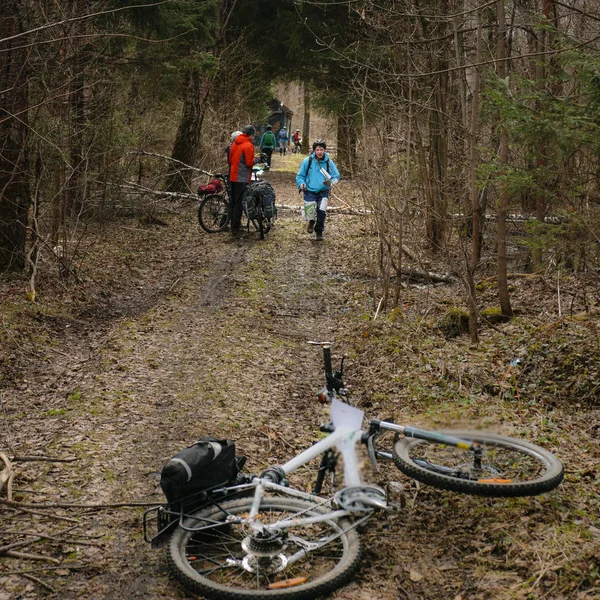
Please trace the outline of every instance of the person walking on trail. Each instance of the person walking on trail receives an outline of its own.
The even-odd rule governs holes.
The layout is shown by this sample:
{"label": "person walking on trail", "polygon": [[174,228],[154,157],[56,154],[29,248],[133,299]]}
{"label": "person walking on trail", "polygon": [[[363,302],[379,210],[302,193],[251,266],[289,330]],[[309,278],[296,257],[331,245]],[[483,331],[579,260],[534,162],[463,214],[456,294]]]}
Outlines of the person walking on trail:
{"label": "person walking on trail", "polygon": [[289,137],[286,127],[285,126],[281,128],[278,134],[278,138],[280,155],[285,155],[287,146],[288,145]]}
{"label": "person walking on trail", "polygon": [[270,168],[271,164],[272,152],[277,146],[277,141],[275,135],[272,131],[272,125],[267,125],[265,133],[262,135],[259,146],[261,153],[265,154],[267,158],[267,164]]}
{"label": "person walking on trail", "polygon": [[231,184],[231,197],[232,201],[231,214],[231,232],[233,237],[238,237],[240,233],[240,227],[242,212],[242,201],[244,194],[246,188],[251,179],[252,173],[252,168],[255,164],[253,138],[256,132],[255,127],[251,125],[247,125],[242,128],[242,133],[235,138],[231,145],[229,153],[229,177]]}
{"label": "person walking on trail", "polygon": [[296,177],[297,188],[304,193],[304,205],[303,212],[305,219],[308,223],[307,228],[308,233],[316,232],[316,240],[322,240],[331,185],[339,181],[340,175],[336,165],[326,152],[326,142],[322,140],[316,140],[312,145],[312,153],[302,162]]}

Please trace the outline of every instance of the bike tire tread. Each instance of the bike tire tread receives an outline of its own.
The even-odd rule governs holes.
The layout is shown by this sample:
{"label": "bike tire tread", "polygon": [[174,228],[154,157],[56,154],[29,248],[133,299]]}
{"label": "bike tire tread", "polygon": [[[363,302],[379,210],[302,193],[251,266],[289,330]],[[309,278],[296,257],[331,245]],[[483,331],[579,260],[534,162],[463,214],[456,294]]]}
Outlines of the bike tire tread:
{"label": "bike tire tread", "polygon": [[[248,590],[240,591],[225,589],[221,586],[207,585],[189,575],[179,552],[181,540],[178,545],[178,537],[184,536],[183,529],[177,528],[171,538],[167,559],[169,568],[177,580],[186,588],[211,600],[243,600],[263,598],[276,598],[290,600],[307,600],[321,597],[330,593],[348,583],[359,569],[362,557],[362,546],[357,532],[353,528],[347,531],[350,559],[341,572],[317,585],[311,584],[295,588],[288,588],[277,590]],[[293,499],[277,498],[268,500],[268,505],[274,502],[284,507],[294,506],[299,510],[305,510],[310,503]],[[238,499],[224,502],[220,504],[222,509],[229,510],[234,506],[251,506],[252,499]],[[346,519],[339,519],[338,525],[351,524]],[[317,508],[316,512],[326,512]],[[211,513],[206,511],[202,511],[205,515]]]}
{"label": "bike tire tread", "polygon": [[393,453],[393,460],[398,469],[411,478],[439,489],[474,495],[490,497],[517,497],[538,495],[552,490],[560,484],[564,477],[564,467],[556,457],[549,452],[531,443],[503,436],[478,432],[456,431],[443,432],[468,440],[472,439],[491,442],[504,447],[509,447],[523,451],[534,451],[545,458],[548,464],[547,470],[542,477],[535,480],[515,483],[488,483],[452,477],[447,475],[434,472],[416,464],[409,458],[409,450],[417,444],[426,444],[431,443],[411,438],[404,438],[394,442]]}

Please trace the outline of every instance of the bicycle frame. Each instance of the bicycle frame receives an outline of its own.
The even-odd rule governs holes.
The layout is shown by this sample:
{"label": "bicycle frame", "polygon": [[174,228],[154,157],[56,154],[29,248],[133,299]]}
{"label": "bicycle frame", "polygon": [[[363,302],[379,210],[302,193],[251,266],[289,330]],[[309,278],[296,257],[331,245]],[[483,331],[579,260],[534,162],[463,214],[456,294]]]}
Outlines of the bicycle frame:
{"label": "bicycle frame", "polygon": [[[274,531],[352,516],[363,515],[353,526],[370,517],[376,509],[383,510],[388,509],[385,493],[377,487],[364,484],[361,477],[356,450],[356,443],[367,443],[371,460],[375,468],[377,458],[392,460],[392,454],[375,449],[373,440],[379,432],[390,431],[409,437],[426,440],[473,451],[475,462],[479,461],[481,450],[477,444],[445,434],[379,420],[370,420],[368,431],[343,424],[345,417],[341,416],[338,424],[333,422],[334,429],[330,434],[281,466],[268,468],[261,476],[253,476],[249,482],[235,486],[226,486],[214,492],[226,491],[232,493],[254,491],[251,509],[246,517],[234,517],[239,522],[246,522],[253,531]],[[334,448],[343,456],[344,486],[337,492],[328,498],[298,490],[287,485],[287,476]],[[330,505],[331,511],[302,518],[290,518],[267,524],[260,523],[260,506],[267,491],[305,500],[319,506]],[[319,394],[321,401],[330,404],[333,417],[334,410],[342,407],[354,414],[348,422],[355,424],[363,419],[362,412],[346,404],[340,396],[346,394],[342,379],[343,360],[339,371],[334,374],[332,369],[330,348],[329,344],[318,344],[323,346],[324,365],[326,376],[326,385]],[[191,517],[203,523],[198,527],[186,527],[183,518],[191,516],[181,514],[179,526],[191,532],[223,523],[196,516]],[[343,502],[348,494],[352,502]]]}
{"label": "bicycle frame", "polygon": [[[277,531],[325,521],[333,520],[359,513],[364,513],[364,510],[333,509],[325,513],[304,518],[284,519],[273,523],[265,524],[260,523],[260,506],[266,490],[305,500],[320,506],[331,504],[334,497],[327,498],[304,492],[273,481],[270,477],[261,476],[253,479],[250,483],[228,488],[229,492],[236,490],[242,491],[254,488],[254,495],[251,509],[249,514],[241,520],[245,522],[255,531]],[[359,470],[355,446],[361,439],[364,431],[343,427],[338,427],[331,434],[278,468],[283,475],[287,476],[333,447],[337,447],[344,459],[344,475],[345,487],[341,490],[351,488],[359,488],[363,485]],[[210,520],[197,517],[192,517],[202,522],[201,526],[189,528],[184,526],[181,521],[179,526],[191,531],[202,530],[211,524]],[[365,494],[362,501],[368,504],[373,504],[373,508],[386,508],[379,503],[376,507],[371,499]],[[370,512],[352,526],[354,526],[371,516]],[[331,539],[323,540],[322,545],[328,543]],[[217,526],[223,523],[216,521],[213,525]]]}

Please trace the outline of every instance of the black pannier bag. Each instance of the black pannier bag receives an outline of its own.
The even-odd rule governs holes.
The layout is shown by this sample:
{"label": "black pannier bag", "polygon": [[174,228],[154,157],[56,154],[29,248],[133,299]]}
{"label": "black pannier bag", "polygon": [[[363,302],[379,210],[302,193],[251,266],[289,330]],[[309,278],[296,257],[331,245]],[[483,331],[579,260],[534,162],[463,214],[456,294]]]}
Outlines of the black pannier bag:
{"label": "black pannier bag", "polygon": [[253,199],[262,197],[265,213],[265,217],[270,218],[275,218],[277,213],[275,205],[276,195],[274,189],[270,183],[265,181],[251,183],[247,186],[243,201],[244,212],[249,219],[256,219],[256,212]]}
{"label": "black pannier bag", "polygon": [[224,485],[234,481],[238,474],[238,462],[235,455],[235,443],[230,440],[221,440],[211,437],[202,437],[194,444],[178,453],[164,465],[161,474],[160,485],[167,499],[169,511],[193,510],[207,499],[201,492],[217,486]]}

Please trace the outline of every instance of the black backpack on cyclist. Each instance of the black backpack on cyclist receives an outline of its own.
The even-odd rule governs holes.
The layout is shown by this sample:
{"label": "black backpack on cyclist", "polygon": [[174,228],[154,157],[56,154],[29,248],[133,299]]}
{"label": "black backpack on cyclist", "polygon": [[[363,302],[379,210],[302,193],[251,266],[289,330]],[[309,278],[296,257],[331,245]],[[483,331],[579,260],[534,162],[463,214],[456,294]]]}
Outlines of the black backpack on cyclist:
{"label": "black backpack on cyclist", "polygon": [[190,511],[205,501],[206,495],[201,493],[214,487],[228,484],[235,481],[239,471],[239,460],[236,460],[235,449],[235,443],[230,440],[221,440],[211,437],[202,437],[194,444],[182,450],[165,464],[161,473],[160,485],[167,499],[169,511]]}
{"label": "black backpack on cyclist", "polygon": [[271,184],[266,181],[251,182],[247,187],[243,200],[243,207],[247,218],[252,220],[257,218],[254,198],[262,198],[266,218],[275,218],[277,213],[275,203],[276,196],[275,191]]}

